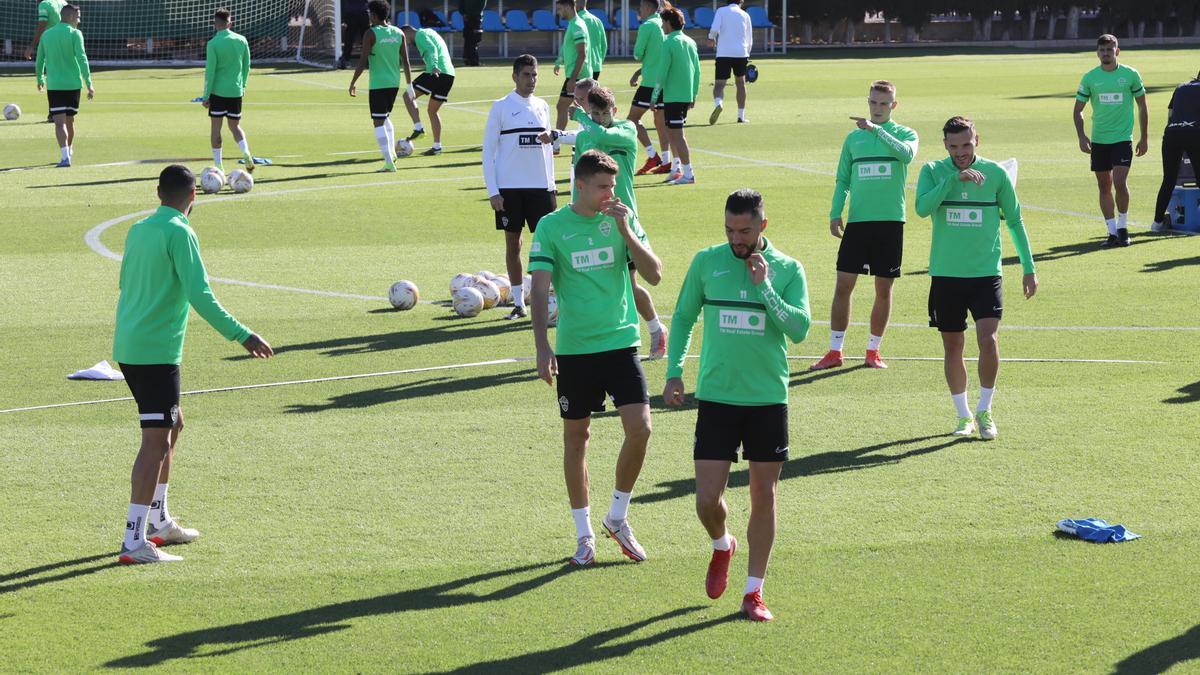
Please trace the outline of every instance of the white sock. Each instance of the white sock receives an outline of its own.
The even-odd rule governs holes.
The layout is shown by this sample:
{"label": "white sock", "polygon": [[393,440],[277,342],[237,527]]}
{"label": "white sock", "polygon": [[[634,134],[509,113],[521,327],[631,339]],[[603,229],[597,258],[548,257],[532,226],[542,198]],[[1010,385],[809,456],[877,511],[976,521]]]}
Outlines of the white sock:
{"label": "white sock", "polygon": [[68,154],[69,156],[73,157],[73,145],[69,145],[67,146]]}
{"label": "white sock", "polygon": [[987,388],[980,386],[980,395],[977,412],[981,412],[986,410],[990,410],[995,388]]}
{"label": "white sock", "polygon": [[747,578],[744,594],[749,594],[757,591],[761,592],[764,582],[763,578],[753,577],[752,576]]}
{"label": "white sock", "polygon": [[392,151],[392,147],[388,139],[386,129],[382,126],[375,128],[375,132],[376,138],[385,162],[393,162]]}
{"label": "white sock", "polygon": [[680,171],[681,161],[677,156],[672,159],[672,172]]}
{"label": "white sock", "polygon": [[744,107],[738,109],[738,119],[745,119],[745,108]]}
{"label": "white sock", "polygon": [[1115,219],[1106,219],[1105,221],[1107,228],[1109,234],[1115,236],[1117,227]]}
{"label": "white sock", "polygon": [[553,152],[560,152],[561,146],[561,141],[555,140],[552,144],[552,148]]}
{"label": "white sock", "polygon": [[714,550],[727,551],[731,549],[732,541],[727,531],[721,538],[711,540]]}
{"label": "white sock", "polygon": [[70,151],[68,146],[61,146],[60,151],[61,159],[65,161],[70,159]]}
{"label": "white sock", "polygon": [[662,330],[662,326],[658,316],[656,316],[646,322],[647,327],[650,332],[657,332]]}
{"label": "white sock", "polygon": [[212,154],[215,166],[221,166],[223,162],[222,161],[222,148],[212,148]]}
{"label": "white sock", "polygon": [[441,149],[443,145],[439,142],[435,142],[431,145],[433,149]]}
{"label": "white sock", "polygon": [[124,550],[134,550],[142,547],[145,543],[149,506],[130,503],[129,507],[123,545]]}
{"label": "white sock", "polygon": [[625,520],[627,516],[631,496],[631,492],[624,492],[614,489],[612,496],[612,500],[608,517],[609,523],[619,523]]}
{"label": "white sock", "polygon": [[590,521],[590,507],[584,507],[579,509],[572,509],[571,513],[576,525],[577,533],[577,538],[581,538],[585,536],[590,536],[594,537],[594,533]]}
{"label": "white sock", "polygon": [[248,138],[243,130],[243,138],[239,141],[237,141],[238,147],[240,148],[244,155],[251,155],[249,148],[248,142]]}
{"label": "white sock", "polygon": [[655,149],[652,144],[645,146],[648,158],[654,158],[657,154]]}
{"label": "white sock", "polygon": [[684,177],[690,178],[694,177],[692,167],[690,163],[686,164],[682,164],[682,172]]}
{"label": "white sock", "polygon": [[671,153],[669,150],[664,150],[661,154],[662,163],[667,164],[672,163],[673,161]]}
{"label": "white sock", "polygon": [[170,515],[167,506],[167,501],[168,483],[159,483],[156,487],[153,499],[150,506],[149,517],[148,523],[156,530],[160,529],[171,523],[173,519]]}
{"label": "white sock", "polygon": [[969,406],[967,400],[967,394],[965,391],[958,394],[952,394],[952,400],[955,406],[959,418],[967,417],[971,417]]}
{"label": "white sock", "polygon": [[833,351],[841,351],[843,346],[844,340],[846,335],[846,331],[831,331],[830,348]]}
{"label": "white sock", "polygon": [[867,349],[873,351],[877,351],[879,348],[883,337],[872,334],[869,335],[869,340]]}
{"label": "white sock", "polygon": [[414,123],[414,130],[417,131],[424,131],[423,123],[418,121],[419,122]]}
{"label": "white sock", "polygon": [[1123,229],[1127,229],[1127,213],[1117,213],[1117,219],[1116,226],[1118,230]]}
{"label": "white sock", "polygon": [[515,307],[522,308],[525,306],[523,295],[524,291],[522,284],[513,284],[511,290]]}
{"label": "white sock", "polygon": [[395,141],[395,136],[394,125],[393,125],[390,117],[385,119],[383,127],[385,129],[388,145],[394,155]]}
{"label": "white sock", "polygon": [[721,107],[723,103],[723,98],[721,97],[714,97],[714,105],[717,107]]}

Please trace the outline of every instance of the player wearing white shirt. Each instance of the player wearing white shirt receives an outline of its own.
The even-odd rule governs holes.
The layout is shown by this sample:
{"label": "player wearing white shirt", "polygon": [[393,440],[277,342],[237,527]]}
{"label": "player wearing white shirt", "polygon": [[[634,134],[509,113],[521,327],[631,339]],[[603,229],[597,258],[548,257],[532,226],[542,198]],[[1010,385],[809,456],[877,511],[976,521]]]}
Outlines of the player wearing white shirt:
{"label": "player wearing white shirt", "polygon": [[709,34],[710,45],[716,48],[716,69],[714,88],[714,109],[709,118],[710,125],[716,123],[722,111],[724,88],[732,72],[735,79],[739,123],[747,122],[745,115],[747,93],[746,88],[746,73],[753,41],[751,18],[742,8],[743,0],[731,0],[726,6],[717,9]]}
{"label": "player wearing white shirt", "polygon": [[526,225],[532,233],[541,217],[557,209],[553,167],[552,138],[548,105],[543,99],[533,96],[537,83],[537,60],[533,55],[523,54],[514,60],[512,78],[516,86],[513,92],[493,103],[486,125],[482,149],[484,178],[491,206],[495,212],[496,229],[505,231],[507,272],[511,281],[515,307],[508,319],[526,318],[527,314],[523,295],[522,230]]}

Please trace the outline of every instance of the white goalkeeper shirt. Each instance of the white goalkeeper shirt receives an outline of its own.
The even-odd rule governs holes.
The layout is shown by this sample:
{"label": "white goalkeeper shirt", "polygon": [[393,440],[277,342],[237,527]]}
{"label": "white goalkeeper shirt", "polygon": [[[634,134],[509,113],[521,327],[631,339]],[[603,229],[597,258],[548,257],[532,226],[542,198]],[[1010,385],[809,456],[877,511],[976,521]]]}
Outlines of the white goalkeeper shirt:
{"label": "white goalkeeper shirt", "polygon": [[501,189],[534,189],[555,190],[552,144],[543,144],[538,139],[539,135],[551,129],[549,106],[544,100],[535,96],[522,97],[515,90],[494,102],[489,113],[482,146],[483,174],[489,197],[498,195]]}

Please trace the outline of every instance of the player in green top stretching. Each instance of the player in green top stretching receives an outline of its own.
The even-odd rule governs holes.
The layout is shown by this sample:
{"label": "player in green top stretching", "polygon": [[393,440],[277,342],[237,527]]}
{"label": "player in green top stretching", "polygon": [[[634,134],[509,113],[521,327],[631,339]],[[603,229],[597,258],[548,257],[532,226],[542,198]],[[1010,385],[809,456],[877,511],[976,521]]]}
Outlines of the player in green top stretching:
{"label": "player in green top stretching", "polygon": [[[431,148],[421,154],[428,156],[438,155],[442,152],[440,107],[446,102],[454,83],[455,71],[447,45],[434,30],[426,28],[418,29],[410,25],[400,27],[406,38],[405,46],[401,53],[406,81],[410,83],[403,96],[404,103],[414,123],[414,129],[409,138],[410,142],[424,134],[424,129],[415,100],[425,93],[429,95],[428,111],[434,143]],[[414,43],[424,63],[424,71],[413,82],[407,44],[410,40]]]}
{"label": "player in green top stretching", "polygon": [[706,579],[706,593],[713,599],[720,597],[727,586],[729,564],[739,542],[726,531],[727,506],[723,497],[731,466],[741,450],[749,465],[751,507],[747,534],[750,550],[742,610],[752,621],[770,621],[773,617],[762,600],[762,587],[775,536],[775,495],[783,464],[788,458],[788,389],[790,373],[787,357],[787,341],[803,342],[811,325],[805,272],[798,262],[779,251],[762,235],[768,225],[760,193],[742,188],[727,197],[724,228],[728,242],[701,250],[693,259],[680,292],[673,319],[664,402],[671,406],[683,405],[683,365],[695,321],[703,313],[703,338],[695,396],[699,402],[693,451],[696,476],[696,509],[712,541],[713,551]]}
{"label": "player in green top stretching", "polygon": [[184,424],[180,404],[180,366],[190,308],[194,310],[226,339],[239,341],[253,357],[268,358],[274,354],[269,344],[240,323],[223,308],[212,293],[195,234],[187,219],[195,199],[196,176],[183,165],[170,165],[160,173],[158,190],[161,206],[152,215],[134,224],[128,232],[120,272],[120,294],[117,307],[113,354],[136,401],[142,431],[141,446],[133,466],[131,496],[123,544],[118,559],[124,565],[182,560],[159,550],[157,546],[192,542],[200,535],[196,530],[183,528],[170,516],[166,503],[169,477],[178,440]]}
{"label": "player in green top stretching", "polygon": [[[852,117],[857,126],[844,141],[837,171],[830,218],[830,229],[833,236],[841,239],[836,267],[837,278],[832,306],[830,351],[809,369],[818,370],[842,365],[842,346],[849,325],[852,295],[859,274],[874,275],[875,296],[865,360],[868,367],[887,368],[878,351],[891,313],[893,283],[900,276],[903,247],[903,227],[906,215],[905,188],[909,166],[918,150],[918,137],[915,131],[892,121],[891,115],[897,104],[894,84],[881,80],[872,83],[868,98],[870,118]],[[847,194],[851,197],[848,223],[843,228],[843,215]]]}
{"label": "player in green top stretching", "polygon": [[215,166],[223,171],[221,125],[222,118],[226,119],[231,133],[243,154],[243,161],[247,171],[253,173],[255,166],[246,135],[241,125],[243,97],[250,70],[250,50],[245,38],[231,30],[232,22],[230,10],[221,7],[214,14],[214,28],[216,32],[206,47],[205,87],[203,97],[203,106],[207,108],[211,123],[211,146]]}
{"label": "player in green top stretching", "polygon": [[[1091,156],[1091,169],[1095,174],[1099,190],[1100,206],[1109,235],[1102,246],[1107,248],[1130,245],[1127,223],[1129,196],[1127,179],[1135,152],[1138,157],[1145,155],[1148,147],[1148,112],[1143,81],[1137,70],[1118,63],[1119,48],[1117,38],[1106,33],[1097,40],[1097,54],[1101,64],[1084,75],[1077,93],[1073,116],[1081,151]],[[1082,111],[1090,101],[1092,108],[1092,137],[1085,134]],[[1132,145],[1134,101],[1137,101],[1140,138],[1135,150]],[[1115,205],[1113,193],[1115,187]]]}
{"label": "player in green top stretching", "polygon": [[56,166],[60,168],[70,167],[73,153],[74,129],[74,119],[79,110],[81,85],[86,85],[89,101],[95,96],[82,33],[77,29],[80,19],[80,10],[78,6],[67,4],[62,7],[61,22],[44,32],[38,45],[35,68],[38,91],[46,90],[51,115],[55,124],[56,137],[60,148],[60,161]]}
{"label": "player in green top stretching", "polygon": [[[577,197],[570,204],[541,218],[529,253],[532,282],[531,306],[539,377],[553,386],[557,375],[558,402],[564,426],[564,471],[571,511],[576,525],[577,545],[571,564],[588,566],[595,561],[594,533],[590,521],[588,468],[586,462],[592,412],[603,410],[606,396],[611,397],[621,419],[625,437],[617,462],[615,485],[610,510],[602,522],[606,533],[617,541],[623,554],[635,561],[646,560],[646,552],[637,541],[627,519],[630,498],[644,460],[651,430],[649,402],[643,371],[636,352],[640,337],[628,266],[631,261],[639,274],[653,286],[660,282],[662,266],[630,208],[614,197],[618,165],[604,153],[589,149],[576,164]],[[552,282],[557,295],[559,314],[555,348],[551,348],[547,333],[548,292]]]}
{"label": "player in green top stretching", "polygon": [[369,68],[370,78],[369,105],[376,138],[384,160],[384,166],[379,172],[395,172],[395,132],[390,117],[401,83],[401,54],[404,50],[405,40],[403,32],[389,23],[391,8],[387,0],[371,0],[368,4],[371,28],[364,36],[361,56],[352,78],[349,89],[350,96],[356,96],[356,83],[363,71]]}
{"label": "player in green top stretching", "polygon": [[[920,217],[932,216],[932,237],[929,271],[931,282],[928,302],[930,325],[940,330],[944,347],[944,370],[958,418],[954,436],[970,436],[977,425],[983,439],[994,439],[998,432],[990,410],[999,367],[998,329],[1002,313],[1002,295],[1000,221],[1003,217],[1024,271],[1022,283],[1025,299],[1032,298],[1038,288],[1038,280],[1016,193],[1008,174],[999,164],[976,155],[979,137],[971,120],[956,116],[947,121],[943,129],[948,158],[923,165],[918,181],[916,211]],[[963,356],[968,309],[975,321],[980,353],[979,360],[980,397],[974,420],[967,403],[967,371]]]}

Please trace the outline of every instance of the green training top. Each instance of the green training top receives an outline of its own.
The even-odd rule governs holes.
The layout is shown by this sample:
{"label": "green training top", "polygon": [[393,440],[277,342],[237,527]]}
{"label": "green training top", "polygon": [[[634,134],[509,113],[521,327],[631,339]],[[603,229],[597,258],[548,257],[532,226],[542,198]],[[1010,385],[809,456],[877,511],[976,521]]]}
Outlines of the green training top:
{"label": "green training top", "polygon": [[846,198],[850,194],[849,223],[868,221],[904,221],[906,217],[905,189],[908,167],[918,150],[918,134],[911,129],[890,120],[872,131],[857,128],[850,132],[844,141],[837,171],[830,215],[830,219],[841,218]]}
{"label": "green training top", "polygon": [[[613,218],[599,213],[589,218],[576,214],[569,204],[545,216],[539,221],[530,250],[529,271],[549,271],[558,302],[556,349],[557,354],[588,354],[639,346],[640,342],[639,324],[628,268],[630,258],[627,246]],[[648,238],[635,218],[630,223],[631,231],[644,243]]]}
{"label": "green training top", "polygon": [[414,41],[424,63],[424,72],[432,73],[435,67],[442,73],[451,76],[455,76],[455,70],[450,53],[444,40],[433,29],[423,28],[416,31]]}
{"label": "green training top", "polygon": [[247,41],[243,36],[228,29],[223,29],[215,33],[212,39],[207,43],[204,98],[208,99],[212,94],[229,98],[238,98],[244,95],[250,69],[250,51]]}
{"label": "green training top", "polygon": [[89,63],[85,52],[83,35],[80,31],[66,23],[60,23],[44,31],[38,45],[35,67],[38,85],[44,85],[49,90],[80,90],[82,85],[92,86]]}
{"label": "green training top", "polygon": [[[583,129],[576,136],[576,153],[573,158],[573,164],[589,149],[597,149],[607,154],[615,160],[619,168],[616,180],[615,195],[637,214],[637,203],[634,193],[633,178],[638,150],[637,127],[628,119],[614,120],[611,127],[605,127],[595,122],[578,107],[573,114],[573,119],[582,125]],[[572,182],[572,198],[576,197],[576,188]],[[583,140],[585,147],[580,149],[580,140]]]}
{"label": "green training top", "polygon": [[655,14],[639,25],[634,51],[634,59],[642,63],[641,86],[648,86],[652,87],[657,83],[661,66],[661,54],[665,37],[663,30],[661,15]]}
{"label": "green training top", "polygon": [[1090,102],[1092,106],[1092,127],[1091,142],[1103,144],[1119,143],[1132,140],[1134,125],[1134,98],[1144,97],[1146,92],[1142,79],[1137,70],[1124,65],[1119,65],[1114,71],[1105,71],[1100,65],[1083,75],[1076,97],[1079,102]]}
{"label": "green training top", "polygon": [[370,89],[376,89],[399,88],[401,80],[401,62],[400,51],[404,38],[403,33],[398,27],[388,24],[381,24],[371,27],[375,40],[369,59]]}
{"label": "green training top", "polygon": [[699,90],[700,78],[699,58],[695,42],[680,30],[667,34],[662,50],[659,76],[655,88],[655,94],[660,94],[663,103],[690,103],[694,101]]}
{"label": "green training top", "polygon": [[127,235],[120,273],[120,294],[117,308],[113,357],[119,363],[134,365],[179,364],[181,360],[190,306],[226,339],[244,342],[252,333],[224,309],[212,293],[195,234],[184,214],[170,207],[160,206],[152,215],[134,224]]}
{"label": "green training top", "polygon": [[608,45],[606,31],[602,21],[589,10],[578,12],[586,27],[588,35],[588,61],[590,68],[587,75],[590,78],[593,73],[600,72],[607,54]]}
{"label": "green training top", "polygon": [[666,378],[681,377],[695,321],[703,310],[703,341],[695,397],[701,400],[734,405],[766,405],[787,403],[790,375],[787,359],[787,340],[798,343],[805,339],[811,324],[805,272],[797,261],[780,252],[764,239],[765,247],[761,252],[769,265],[768,279],[757,286],[753,284],[746,261],[735,256],[729,244],[721,244],[702,250],[694,257],[681,288],[672,320]]}
{"label": "green training top", "polygon": [[972,181],[959,181],[959,171],[951,157],[925,164],[920,171],[917,189],[916,213],[923,218],[932,215],[933,224],[929,272],[931,276],[974,278],[1001,275],[1001,254],[1000,223],[1002,214],[1025,273],[1036,272],[1016,192],[1007,172],[998,163],[977,156],[971,167],[986,176],[983,184],[978,186]]}
{"label": "green training top", "polygon": [[37,20],[47,22],[47,29],[56,26],[61,20],[61,10],[67,4],[66,0],[41,0],[38,5],[37,10]]}
{"label": "green training top", "polygon": [[564,33],[562,47],[556,64],[563,65],[565,78],[570,78],[574,71],[578,55],[576,48],[581,42],[584,46],[584,63],[579,67],[578,79],[590,78],[593,71],[589,63],[592,50],[590,43],[588,28],[583,17],[578,14],[567,23]]}

